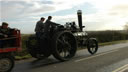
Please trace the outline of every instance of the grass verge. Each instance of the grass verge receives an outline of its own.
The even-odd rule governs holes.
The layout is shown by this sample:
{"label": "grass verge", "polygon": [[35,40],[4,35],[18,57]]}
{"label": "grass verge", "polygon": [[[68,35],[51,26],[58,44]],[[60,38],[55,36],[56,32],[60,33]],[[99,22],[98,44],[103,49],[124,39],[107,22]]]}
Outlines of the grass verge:
{"label": "grass verge", "polygon": [[128,40],[118,40],[120,41],[115,41],[102,43],[99,43],[99,46],[103,46],[116,44],[123,43],[124,43],[128,42]]}
{"label": "grass verge", "polygon": [[32,57],[29,53],[28,55],[22,56],[15,56],[15,60],[20,60],[25,59],[32,58]]}

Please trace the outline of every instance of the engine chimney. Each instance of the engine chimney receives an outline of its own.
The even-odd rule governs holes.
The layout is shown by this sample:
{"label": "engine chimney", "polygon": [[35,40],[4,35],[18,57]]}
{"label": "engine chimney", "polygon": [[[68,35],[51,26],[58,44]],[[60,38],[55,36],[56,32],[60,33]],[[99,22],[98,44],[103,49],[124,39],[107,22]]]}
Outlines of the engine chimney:
{"label": "engine chimney", "polygon": [[82,11],[80,10],[77,11],[78,18],[78,22],[80,30],[81,31],[83,31],[82,22]]}

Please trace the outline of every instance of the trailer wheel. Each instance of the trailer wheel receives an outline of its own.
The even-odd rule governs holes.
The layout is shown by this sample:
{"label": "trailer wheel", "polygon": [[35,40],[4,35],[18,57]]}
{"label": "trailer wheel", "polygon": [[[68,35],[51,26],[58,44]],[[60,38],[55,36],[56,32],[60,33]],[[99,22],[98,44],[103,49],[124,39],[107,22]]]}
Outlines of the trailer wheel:
{"label": "trailer wheel", "polygon": [[62,31],[58,33],[57,33],[53,36],[53,40],[52,44],[53,48],[53,56],[57,59],[61,61],[65,61],[71,59],[75,54],[77,49],[77,45],[76,40],[72,33],[66,31]]}
{"label": "trailer wheel", "polygon": [[98,44],[97,40],[93,39],[89,39],[87,45],[88,52],[91,54],[95,54],[97,52],[98,48]]}
{"label": "trailer wheel", "polygon": [[0,72],[10,72],[14,66],[15,62],[14,64],[14,57],[10,55],[6,54],[6,55],[3,54],[0,58]]}

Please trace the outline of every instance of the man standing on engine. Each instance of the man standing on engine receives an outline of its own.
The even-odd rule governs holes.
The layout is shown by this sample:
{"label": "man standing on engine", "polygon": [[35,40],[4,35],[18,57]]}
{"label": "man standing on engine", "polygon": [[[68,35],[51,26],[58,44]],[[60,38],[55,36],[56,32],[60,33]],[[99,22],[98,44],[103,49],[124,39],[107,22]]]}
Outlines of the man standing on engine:
{"label": "man standing on engine", "polygon": [[50,31],[50,27],[58,25],[60,25],[51,21],[52,17],[53,16],[48,16],[48,18],[45,23],[44,29],[44,33],[48,33]]}
{"label": "man standing on engine", "polygon": [[44,22],[45,18],[43,17],[41,17],[40,21],[37,22],[35,29],[36,34],[37,38],[40,38],[41,35],[44,31]]}

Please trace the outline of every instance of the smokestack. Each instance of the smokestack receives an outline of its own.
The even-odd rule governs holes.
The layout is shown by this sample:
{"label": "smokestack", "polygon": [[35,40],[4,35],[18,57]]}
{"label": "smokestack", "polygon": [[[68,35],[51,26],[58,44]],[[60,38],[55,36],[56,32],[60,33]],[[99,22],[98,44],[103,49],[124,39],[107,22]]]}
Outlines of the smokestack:
{"label": "smokestack", "polygon": [[78,23],[79,25],[80,31],[83,31],[82,24],[82,11],[80,10],[77,11],[78,19]]}

